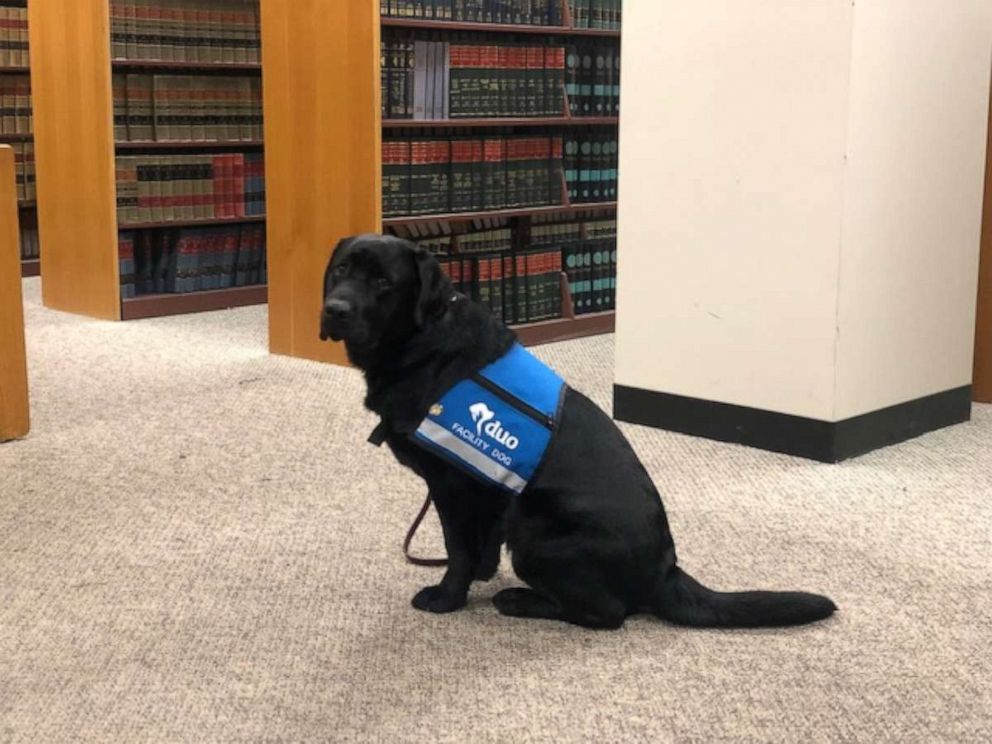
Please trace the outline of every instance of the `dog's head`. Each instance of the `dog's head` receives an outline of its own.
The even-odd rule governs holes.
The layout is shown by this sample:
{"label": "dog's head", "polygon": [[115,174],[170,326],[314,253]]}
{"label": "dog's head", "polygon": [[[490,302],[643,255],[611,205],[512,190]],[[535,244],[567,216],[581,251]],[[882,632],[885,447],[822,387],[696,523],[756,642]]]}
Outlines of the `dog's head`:
{"label": "dog's head", "polygon": [[338,243],[328,263],[324,279],[324,299],[320,322],[320,338],[345,342],[350,354],[365,355],[378,349],[387,343],[398,343],[409,337],[443,312],[453,293],[452,285],[431,253],[407,241],[393,237],[368,234],[345,239]]}

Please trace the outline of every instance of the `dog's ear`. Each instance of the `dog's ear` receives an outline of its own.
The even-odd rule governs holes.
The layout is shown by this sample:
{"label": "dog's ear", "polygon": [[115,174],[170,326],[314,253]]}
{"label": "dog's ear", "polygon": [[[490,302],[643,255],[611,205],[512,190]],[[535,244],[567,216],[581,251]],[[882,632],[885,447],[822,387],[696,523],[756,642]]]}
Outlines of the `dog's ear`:
{"label": "dog's ear", "polygon": [[423,326],[426,320],[436,315],[441,311],[453,292],[453,288],[449,279],[443,272],[437,259],[427,250],[422,247],[417,247],[414,252],[414,257],[420,284],[418,296],[414,306],[414,318],[415,324],[418,328]]}

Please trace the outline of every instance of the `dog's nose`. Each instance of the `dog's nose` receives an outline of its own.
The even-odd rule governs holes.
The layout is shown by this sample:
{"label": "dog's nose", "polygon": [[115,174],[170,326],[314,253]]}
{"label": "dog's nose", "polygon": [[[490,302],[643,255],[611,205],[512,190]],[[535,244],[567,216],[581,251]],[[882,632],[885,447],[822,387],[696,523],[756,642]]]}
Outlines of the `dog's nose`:
{"label": "dog's nose", "polygon": [[325,312],[331,319],[341,321],[347,320],[350,316],[352,312],[351,304],[344,300],[340,299],[330,299],[325,306]]}

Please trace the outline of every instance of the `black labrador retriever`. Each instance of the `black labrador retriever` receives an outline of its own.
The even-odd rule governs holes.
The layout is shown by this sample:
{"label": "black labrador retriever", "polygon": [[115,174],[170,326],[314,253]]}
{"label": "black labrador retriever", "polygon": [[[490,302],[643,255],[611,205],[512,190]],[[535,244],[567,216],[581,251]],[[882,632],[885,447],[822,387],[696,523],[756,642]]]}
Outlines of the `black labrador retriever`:
{"label": "black labrador retriever", "polygon": [[351,362],[364,372],[367,384],[366,407],[381,417],[385,440],[399,461],[423,478],[440,517],[449,563],[441,583],[420,590],[411,601],[417,609],[440,613],[463,608],[472,580],[488,580],[496,573],[504,541],[509,549],[515,574],[529,586],[499,591],[492,600],[500,613],[508,616],[556,619],[591,628],[619,628],[628,615],[647,611],[671,622],[693,626],[730,627],[784,626],[812,622],[829,616],[837,609],[829,598],[802,592],[718,592],[706,588],[680,569],[659,492],[616,424],[583,394],[566,387],[556,431],[538,478],[519,496],[478,481],[416,443],[411,436],[436,401],[451,387],[505,355],[516,342],[515,335],[482,306],[455,292],[436,259],[427,251],[399,238],[364,235],[340,241],[331,257],[325,276],[320,338],[344,342]]}

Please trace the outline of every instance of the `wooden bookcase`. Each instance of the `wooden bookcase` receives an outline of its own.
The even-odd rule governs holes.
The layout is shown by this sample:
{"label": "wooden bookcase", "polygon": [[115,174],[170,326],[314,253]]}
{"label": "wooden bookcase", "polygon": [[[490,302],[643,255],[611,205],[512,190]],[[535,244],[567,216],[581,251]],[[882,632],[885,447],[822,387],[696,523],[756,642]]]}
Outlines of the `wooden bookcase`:
{"label": "wooden bookcase", "polygon": [[112,59],[110,0],[33,0],[28,4],[38,188],[38,218],[42,243],[41,264],[43,301],[47,307],[104,319],[117,320],[211,310],[266,302],[265,285],[241,286],[218,290],[121,298],[118,240],[120,230],[260,222],[264,217],[228,219],[171,220],[167,222],[118,225],[115,164],[117,153],[187,154],[231,150],[261,150],[262,142],[168,142],[114,143],[113,74],[128,72],[191,74],[261,74],[261,63],[166,61]]}
{"label": "wooden bookcase", "polygon": [[[548,35],[565,40],[572,36],[619,38],[620,31],[572,28],[567,0],[562,0],[565,26],[528,26],[380,17],[381,0],[262,0],[264,87],[268,213],[270,350],[275,353],[346,364],[343,348],[318,340],[318,320],[322,302],[323,270],[336,242],[349,235],[422,225],[455,225],[501,218],[525,224],[536,215],[615,211],[616,203],[507,209],[483,212],[382,218],[381,190],[382,132],[400,129],[432,130],[527,127],[616,126],[616,117],[572,119],[568,116],[532,118],[489,118],[436,121],[384,120],[381,114],[380,37],[382,28],[443,32],[470,31],[498,34]],[[563,318],[515,327],[523,343],[536,344],[613,331],[616,320],[613,312],[574,317],[568,309]],[[570,308],[566,282],[562,282],[563,307]]]}
{"label": "wooden bookcase", "polygon": [[10,146],[0,146],[0,442],[25,436],[29,429],[29,410],[21,284],[17,268],[20,255],[19,246],[19,223],[17,211],[14,169],[14,154]]}
{"label": "wooden bookcase", "polygon": [[[30,67],[17,50],[5,51],[0,56],[0,83],[6,88],[9,82],[21,78],[29,80]],[[18,189],[17,202],[19,216],[20,234],[27,228],[36,230],[37,223],[36,210],[36,200],[25,198]],[[5,130],[0,136],[0,144],[7,144],[14,148],[21,148],[34,141],[30,131],[15,133]],[[40,271],[40,262],[38,258],[26,258],[19,252],[22,277],[37,276]],[[7,15],[6,21],[15,20],[9,17],[9,11],[15,9],[27,13],[27,0],[0,0],[0,12]],[[14,31],[11,24],[4,30],[4,36],[11,41],[19,41],[20,31]],[[23,165],[16,168],[21,175],[25,172]]]}

